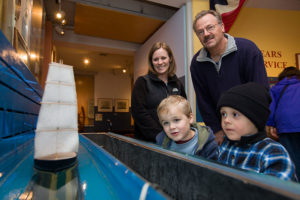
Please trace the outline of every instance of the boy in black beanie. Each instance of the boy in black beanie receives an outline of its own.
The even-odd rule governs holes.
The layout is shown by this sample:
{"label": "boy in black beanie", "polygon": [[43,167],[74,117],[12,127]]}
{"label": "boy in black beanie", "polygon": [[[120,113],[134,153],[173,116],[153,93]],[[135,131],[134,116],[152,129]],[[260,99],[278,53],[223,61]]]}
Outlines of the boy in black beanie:
{"label": "boy in black beanie", "polygon": [[220,115],[222,128],[226,136],[224,141],[221,145],[218,161],[221,163],[259,173],[262,173],[275,176],[285,180],[290,180],[297,181],[294,164],[290,158],[288,153],[282,145],[269,138],[266,137],[265,126],[267,120],[270,112],[269,107],[271,100],[268,90],[264,86],[257,83],[248,83],[236,86],[223,93],[218,102],[217,111]]}

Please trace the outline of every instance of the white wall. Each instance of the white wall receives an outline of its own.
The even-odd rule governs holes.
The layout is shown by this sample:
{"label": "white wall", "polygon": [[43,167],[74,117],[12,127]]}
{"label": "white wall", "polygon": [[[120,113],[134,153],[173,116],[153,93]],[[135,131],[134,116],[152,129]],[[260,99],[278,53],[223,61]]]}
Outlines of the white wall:
{"label": "white wall", "polygon": [[140,76],[146,74],[148,71],[148,63],[147,61],[148,53],[150,49],[154,43],[159,41],[166,42],[171,48],[173,52],[177,66],[177,77],[181,77],[185,75],[186,61],[186,52],[185,29],[185,6],[183,6],[156,32],[135,52],[134,59],[134,81]]}
{"label": "white wall", "polygon": [[129,101],[129,107],[131,104],[131,80],[129,76],[120,74],[115,74],[111,71],[109,72],[100,72],[95,75],[95,87],[94,85],[95,91],[95,105],[97,105],[97,99],[99,98],[128,99]]}
{"label": "white wall", "polygon": [[[155,42],[159,41],[163,41],[169,44],[174,54],[177,66],[177,76],[181,77],[185,75],[186,61],[185,27],[185,6],[184,6],[173,16],[148,40],[135,52],[134,59],[134,81],[139,76],[147,73],[148,69],[147,59],[148,53],[151,47]],[[97,103],[97,98],[114,98],[129,99],[129,107],[131,104],[131,80],[129,76],[120,75],[120,74],[114,76],[113,72],[100,72],[95,75],[95,106]]]}

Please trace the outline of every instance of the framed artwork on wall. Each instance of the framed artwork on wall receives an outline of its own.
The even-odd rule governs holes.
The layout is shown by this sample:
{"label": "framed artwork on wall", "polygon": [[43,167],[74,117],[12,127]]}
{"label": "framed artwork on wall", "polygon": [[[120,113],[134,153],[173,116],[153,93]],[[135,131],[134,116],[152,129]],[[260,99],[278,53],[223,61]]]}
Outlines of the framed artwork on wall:
{"label": "framed artwork on wall", "polygon": [[15,27],[14,32],[14,38],[13,45],[16,50],[18,55],[23,62],[28,68],[29,60],[29,50],[27,45],[20,33]]}
{"label": "framed artwork on wall", "polygon": [[88,116],[87,114],[88,118],[93,119],[94,117],[94,99],[89,99],[88,102]]}
{"label": "framed artwork on wall", "polygon": [[113,100],[110,98],[98,98],[97,101],[98,112],[111,112],[113,111],[112,106],[113,108],[112,104]]}
{"label": "framed artwork on wall", "polygon": [[11,0],[5,0],[7,1],[1,0],[0,3],[0,14],[1,12],[0,18],[0,22],[1,30],[6,37],[8,41],[12,44],[13,44],[14,33],[15,19],[15,15],[14,10],[16,9],[15,6],[15,2]]}
{"label": "framed artwork on wall", "polygon": [[295,54],[296,58],[296,66],[299,70],[300,68],[300,53],[297,53]]}
{"label": "framed artwork on wall", "polygon": [[129,112],[129,107],[128,103],[129,105],[128,99],[115,99],[115,112]]}
{"label": "framed artwork on wall", "polygon": [[103,121],[103,114],[98,113],[96,114],[95,115],[95,121]]}
{"label": "framed artwork on wall", "polygon": [[22,38],[26,46],[29,46],[30,40],[30,36],[29,38],[30,32],[31,23],[32,15],[32,10],[33,0],[15,0],[15,27],[18,31]]}

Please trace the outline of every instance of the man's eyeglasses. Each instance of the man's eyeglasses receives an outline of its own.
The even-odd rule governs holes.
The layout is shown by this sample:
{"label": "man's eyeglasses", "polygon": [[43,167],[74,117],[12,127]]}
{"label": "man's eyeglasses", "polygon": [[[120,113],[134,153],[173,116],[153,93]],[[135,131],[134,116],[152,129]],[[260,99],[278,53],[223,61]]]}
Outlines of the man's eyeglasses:
{"label": "man's eyeglasses", "polygon": [[206,30],[206,31],[210,33],[215,30],[216,25],[217,25],[219,24],[215,24],[213,25],[209,25],[205,27],[205,30],[204,29],[201,29],[196,32],[197,35],[199,36],[203,36],[205,31]]}

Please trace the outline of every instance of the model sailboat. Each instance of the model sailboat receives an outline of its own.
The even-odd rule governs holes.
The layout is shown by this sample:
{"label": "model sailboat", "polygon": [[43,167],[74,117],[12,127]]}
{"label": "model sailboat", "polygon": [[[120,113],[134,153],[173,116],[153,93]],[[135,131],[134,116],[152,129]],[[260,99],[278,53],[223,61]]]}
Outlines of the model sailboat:
{"label": "model sailboat", "polygon": [[51,63],[49,67],[45,88],[41,104],[38,120],[35,138],[34,164],[37,169],[49,171],[58,171],[70,167],[76,163],[79,141],[78,137],[77,114],[77,101],[74,77],[73,68],[72,66],[56,63]]}

